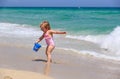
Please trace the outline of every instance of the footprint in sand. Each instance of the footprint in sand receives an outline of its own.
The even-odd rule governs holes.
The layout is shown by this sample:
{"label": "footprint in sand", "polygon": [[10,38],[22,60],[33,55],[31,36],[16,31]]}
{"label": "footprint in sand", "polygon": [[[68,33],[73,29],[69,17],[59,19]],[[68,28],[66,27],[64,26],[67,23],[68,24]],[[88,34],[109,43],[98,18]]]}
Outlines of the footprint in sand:
{"label": "footprint in sand", "polygon": [[9,76],[5,76],[4,79],[11,79],[13,78]]}

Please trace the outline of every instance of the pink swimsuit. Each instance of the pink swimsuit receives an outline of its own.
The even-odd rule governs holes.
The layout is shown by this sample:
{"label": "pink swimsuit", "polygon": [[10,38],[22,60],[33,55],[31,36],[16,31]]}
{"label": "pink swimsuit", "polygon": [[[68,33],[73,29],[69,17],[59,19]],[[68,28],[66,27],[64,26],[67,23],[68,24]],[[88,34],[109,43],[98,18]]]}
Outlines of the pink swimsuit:
{"label": "pink swimsuit", "polygon": [[44,37],[47,45],[49,46],[50,45],[55,46],[53,39],[53,37],[51,37],[47,34],[45,34]]}

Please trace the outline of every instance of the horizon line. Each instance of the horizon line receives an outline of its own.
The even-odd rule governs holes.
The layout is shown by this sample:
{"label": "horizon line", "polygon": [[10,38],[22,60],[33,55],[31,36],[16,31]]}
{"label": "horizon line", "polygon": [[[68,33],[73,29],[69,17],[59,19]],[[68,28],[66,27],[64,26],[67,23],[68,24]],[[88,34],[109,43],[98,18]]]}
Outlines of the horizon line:
{"label": "horizon line", "polygon": [[98,6],[94,7],[88,6],[80,6],[82,7],[78,6],[79,7],[75,6],[50,6],[52,7],[48,6],[0,6],[0,8],[120,8],[120,6],[116,7],[118,6],[114,7],[110,7],[106,6],[108,7],[102,6]]}

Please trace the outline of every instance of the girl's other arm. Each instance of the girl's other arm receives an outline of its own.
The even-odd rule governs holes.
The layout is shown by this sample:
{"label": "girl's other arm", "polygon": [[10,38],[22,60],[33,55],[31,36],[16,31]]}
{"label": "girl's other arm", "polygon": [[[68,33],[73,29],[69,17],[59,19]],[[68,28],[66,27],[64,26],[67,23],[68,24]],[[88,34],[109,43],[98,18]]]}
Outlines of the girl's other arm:
{"label": "girl's other arm", "polygon": [[35,42],[38,43],[44,38],[44,34]]}

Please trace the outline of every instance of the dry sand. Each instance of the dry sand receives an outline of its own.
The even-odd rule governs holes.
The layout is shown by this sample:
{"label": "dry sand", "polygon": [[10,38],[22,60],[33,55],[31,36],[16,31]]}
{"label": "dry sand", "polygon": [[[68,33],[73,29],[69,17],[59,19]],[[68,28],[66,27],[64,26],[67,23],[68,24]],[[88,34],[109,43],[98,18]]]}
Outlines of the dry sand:
{"label": "dry sand", "polygon": [[17,70],[5,69],[0,69],[0,79],[53,79],[39,73],[32,72],[24,71]]}

